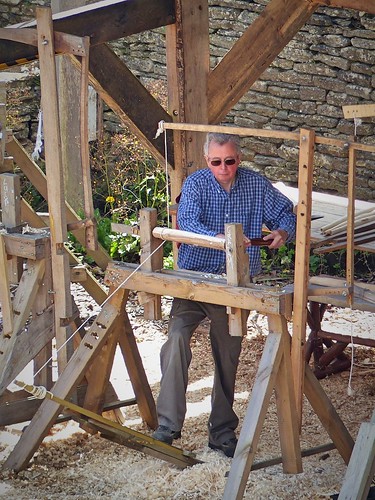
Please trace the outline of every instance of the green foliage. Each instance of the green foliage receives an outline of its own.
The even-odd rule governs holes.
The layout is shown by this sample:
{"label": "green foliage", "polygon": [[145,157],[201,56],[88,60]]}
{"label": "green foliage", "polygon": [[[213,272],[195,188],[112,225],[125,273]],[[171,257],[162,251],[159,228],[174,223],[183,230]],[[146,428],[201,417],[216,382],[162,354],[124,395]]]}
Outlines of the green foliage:
{"label": "green foliage", "polygon": [[[93,145],[91,154],[92,162],[93,190],[93,197],[98,230],[98,239],[101,244],[108,252],[111,258],[115,260],[131,262],[139,262],[140,247],[138,238],[130,235],[115,233],[111,231],[111,222],[129,225],[137,225],[140,210],[147,207],[156,209],[158,214],[158,225],[168,225],[167,205],[168,201],[166,174],[163,169],[142,146],[136,138],[128,133],[114,135],[101,142],[97,142]],[[164,246],[164,253],[166,257],[170,254],[172,246],[166,242]]]}
{"label": "green foliage", "polygon": [[267,274],[273,275],[277,275],[282,278],[285,277],[289,277],[293,274],[294,262],[295,248],[293,244],[284,245],[277,250],[271,250],[267,247],[261,247],[261,258],[262,270]]}

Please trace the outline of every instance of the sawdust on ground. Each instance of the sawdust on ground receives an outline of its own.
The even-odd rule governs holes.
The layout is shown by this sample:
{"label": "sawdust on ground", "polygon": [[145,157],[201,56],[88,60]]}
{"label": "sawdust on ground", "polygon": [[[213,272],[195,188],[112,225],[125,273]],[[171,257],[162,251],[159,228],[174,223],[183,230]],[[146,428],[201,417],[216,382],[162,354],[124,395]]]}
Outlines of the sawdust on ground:
{"label": "sawdust on ground", "polygon": [[[206,427],[209,409],[213,369],[206,323],[199,327],[192,340],[193,359],[190,370],[188,397],[188,412],[181,439],[173,444],[194,453],[203,463],[181,470],[165,462],[111,442],[97,435],[87,434],[71,423],[58,424],[51,430],[51,434],[39,448],[26,470],[13,474],[6,470],[0,471],[0,499],[58,499],[125,498],[130,500],[149,499],[221,499],[232,460],[208,448]],[[303,458],[303,473],[295,475],[284,474],[280,464],[250,472],[244,499],[307,499],[311,500],[329,498],[340,490],[346,467],[338,452],[334,450]],[[374,408],[375,380],[375,349],[356,346],[352,354],[351,348],[346,351],[355,360],[350,385],[348,371],[334,375],[320,382],[354,439],[361,423],[370,419]],[[248,324],[248,335],[244,339],[237,379],[235,409],[240,418],[239,430],[246,412],[257,368],[267,336],[267,318],[252,312]],[[133,298],[129,313],[149,381],[156,399],[159,387],[159,350],[166,336],[167,320],[149,322],[142,320],[141,309]],[[280,456],[278,423],[275,400],[272,395],[255,457],[255,463]],[[304,400],[301,448],[308,449],[329,443],[330,439],[309,403]],[[357,333],[359,329],[367,328],[374,323],[375,315],[331,309],[326,313],[336,328]],[[14,426],[1,430],[0,457],[3,463],[11,451],[21,432],[20,427]],[[137,430],[150,434],[150,430],[140,420],[137,406],[123,408],[125,424]],[[128,382],[125,367],[115,365],[116,372],[112,374],[113,385],[121,390]],[[80,309],[91,315],[92,306],[87,301],[81,300]],[[170,300],[162,303],[167,317]],[[353,393],[348,397],[349,384]]]}

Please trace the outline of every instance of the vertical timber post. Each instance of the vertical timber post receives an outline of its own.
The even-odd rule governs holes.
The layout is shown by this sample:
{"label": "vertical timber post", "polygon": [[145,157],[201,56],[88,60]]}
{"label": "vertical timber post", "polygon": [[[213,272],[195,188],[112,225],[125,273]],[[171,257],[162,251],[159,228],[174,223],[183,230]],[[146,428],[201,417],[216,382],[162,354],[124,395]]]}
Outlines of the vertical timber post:
{"label": "vertical timber post", "polygon": [[64,193],[63,171],[61,149],[61,143],[55,62],[54,39],[51,11],[48,7],[37,7],[36,11],[38,38],[38,49],[40,65],[41,97],[44,129],[47,184],[51,239],[51,251],[55,312],[56,344],[58,355],[59,374],[66,365],[68,360],[68,351],[66,347],[67,336],[70,331],[70,319],[72,315],[72,302],[70,294],[70,272],[68,255],[64,247],[64,243],[67,239],[67,229]]}
{"label": "vertical timber post", "polygon": [[308,289],[311,222],[312,189],[315,136],[314,131],[301,128],[300,133],[299,175],[298,179],[299,199],[297,209],[297,221],[295,267],[294,296],[293,301],[293,332],[291,353],[294,378],[296,402],[297,411],[299,415],[299,424],[301,428],[302,417],[303,385],[305,369],[305,349],[306,333]]}

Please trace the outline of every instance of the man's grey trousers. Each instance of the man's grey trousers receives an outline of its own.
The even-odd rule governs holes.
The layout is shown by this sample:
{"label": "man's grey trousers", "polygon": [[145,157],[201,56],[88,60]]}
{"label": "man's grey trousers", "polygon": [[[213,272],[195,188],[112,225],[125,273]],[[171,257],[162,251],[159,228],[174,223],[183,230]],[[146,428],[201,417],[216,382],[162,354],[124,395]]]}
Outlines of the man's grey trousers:
{"label": "man's grey trousers", "polygon": [[188,383],[188,370],[192,357],[190,342],[192,335],[202,320],[207,317],[212,321],[209,332],[213,357],[215,365],[214,382],[211,399],[211,412],[208,423],[209,440],[212,444],[219,445],[231,438],[235,437],[235,430],[238,424],[238,418],[232,408],[234,397],[235,380],[241,348],[242,337],[231,337],[228,328],[228,318],[225,306],[211,304],[175,298],[173,302],[169,320],[168,339],[162,347],[160,356],[162,376],[161,385],[157,406],[159,425],[164,425],[174,431],[182,430],[186,412],[186,391]]}

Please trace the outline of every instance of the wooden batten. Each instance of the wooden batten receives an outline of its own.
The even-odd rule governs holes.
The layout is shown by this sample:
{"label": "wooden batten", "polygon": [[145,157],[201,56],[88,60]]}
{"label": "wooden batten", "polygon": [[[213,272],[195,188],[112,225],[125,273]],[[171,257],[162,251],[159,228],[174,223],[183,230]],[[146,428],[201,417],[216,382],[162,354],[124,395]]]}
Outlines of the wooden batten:
{"label": "wooden batten", "polygon": [[[187,123],[208,123],[207,84],[207,80],[210,68],[209,57],[209,38],[208,1],[198,2],[187,2],[183,0],[177,0],[175,4],[176,12],[176,23],[166,27],[167,69],[168,91],[168,109],[173,121]],[[174,203],[181,190],[183,179],[190,173],[202,167],[204,163],[203,153],[204,135],[186,131],[173,133],[175,165],[179,167],[170,172],[172,204]]]}
{"label": "wooden batten", "polygon": [[255,286],[250,287],[230,286],[220,276],[212,275],[212,280],[207,280],[205,275],[201,273],[196,273],[194,278],[190,277],[184,278],[180,271],[144,272],[140,271],[134,274],[135,265],[115,262],[108,264],[105,277],[105,285],[117,287],[121,286],[131,290],[144,291],[155,294],[172,296],[249,310],[256,310],[263,314],[281,314],[286,316],[290,315],[290,299],[291,293],[285,292],[274,292],[270,286],[267,291],[263,287],[259,289]]}
{"label": "wooden batten", "polygon": [[[149,209],[145,208],[140,211],[140,232],[141,254],[141,262],[142,266],[145,271],[157,271],[163,269],[163,246],[153,235],[153,230],[157,224],[157,213],[156,209]],[[154,320],[162,318],[161,303],[161,295],[155,295],[151,298],[149,295],[147,302],[144,303],[144,313],[145,319],[152,319]]]}
{"label": "wooden batten", "polygon": [[[20,178],[18,175],[10,173],[6,173],[0,175],[1,181],[1,196],[2,222],[8,231],[18,231],[21,225],[21,210],[20,203],[21,195]],[[17,285],[22,274],[23,260],[13,255],[10,255],[8,262],[8,273],[10,283]]]}
{"label": "wooden batten", "polygon": [[[225,224],[226,264],[227,284],[233,286],[245,286],[250,283],[249,268],[249,259],[244,247],[244,237],[242,228],[242,224]],[[247,329],[247,323],[248,311],[234,307],[227,308],[228,315],[229,333],[233,336],[242,336],[246,335]]]}
{"label": "wooden batten", "polygon": [[312,130],[301,129],[300,134],[299,173],[298,179],[299,193],[299,199],[297,207],[297,219],[295,265],[294,291],[293,302],[293,331],[291,355],[295,388],[296,403],[300,418],[300,426],[302,421],[302,411],[303,389],[305,357],[305,345],[307,316],[307,286],[309,274],[309,264],[311,221],[312,195],[313,169],[315,134]]}
{"label": "wooden batten", "polygon": [[55,309],[55,322],[56,342],[59,373],[66,366],[68,359],[68,352],[66,346],[67,335],[70,330],[69,325],[64,323],[72,316],[72,303],[70,293],[70,278],[69,259],[64,247],[64,243],[67,239],[67,223],[65,215],[65,205],[61,143],[55,60],[54,37],[53,31],[51,9],[43,7],[37,7],[36,12],[38,36],[38,48],[41,76],[41,97],[43,113],[43,125],[45,144],[46,174],[48,179],[47,188],[50,219],[52,271]]}
{"label": "wooden batten", "polygon": [[0,274],[2,277],[0,281],[0,298],[1,308],[3,323],[3,330],[2,334],[8,337],[12,334],[13,330],[13,309],[11,297],[10,292],[10,286],[8,274],[7,259],[7,255],[3,236],[0,232]]}

